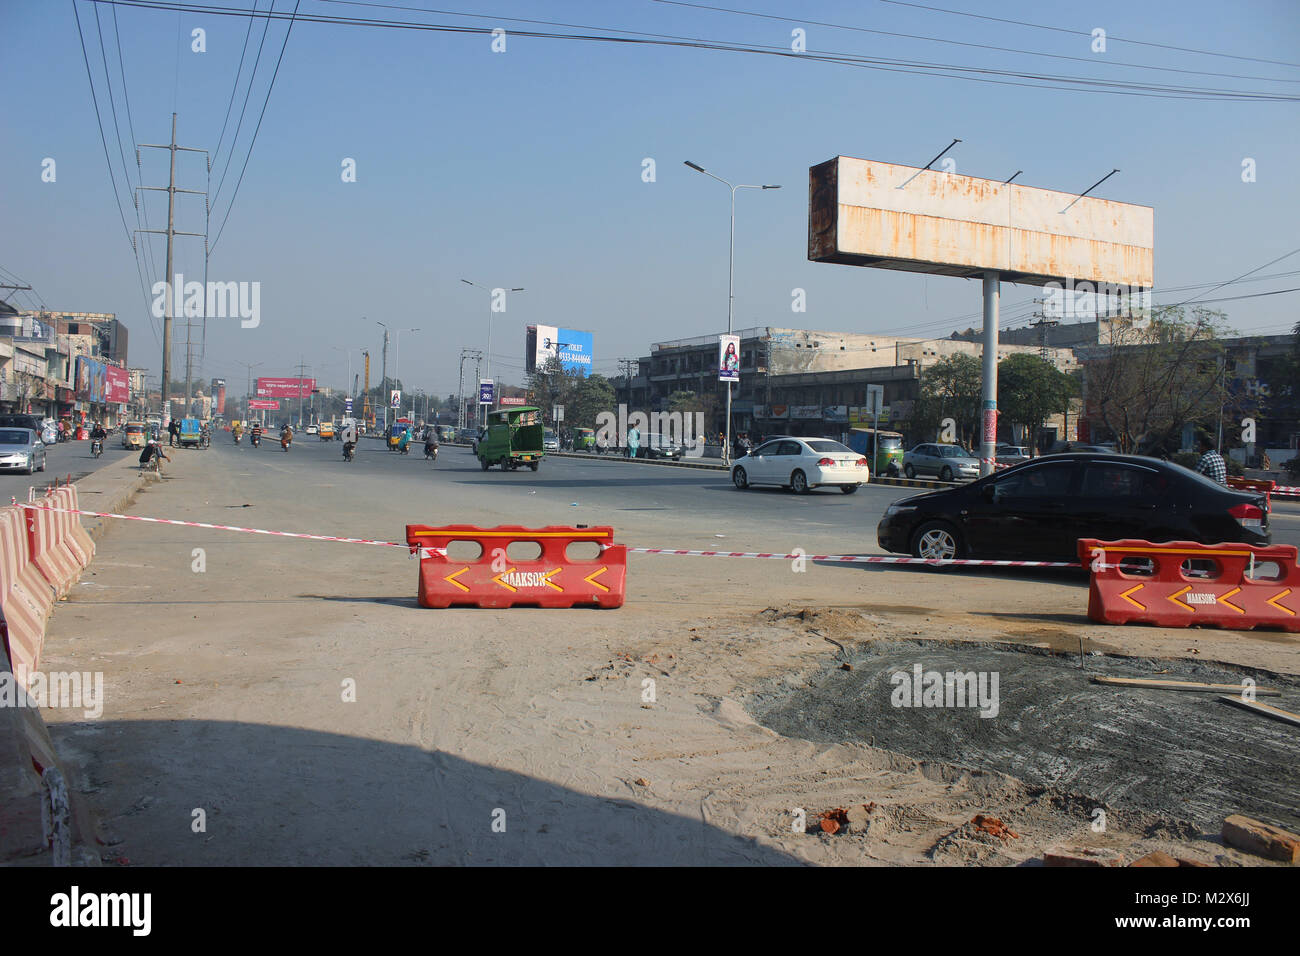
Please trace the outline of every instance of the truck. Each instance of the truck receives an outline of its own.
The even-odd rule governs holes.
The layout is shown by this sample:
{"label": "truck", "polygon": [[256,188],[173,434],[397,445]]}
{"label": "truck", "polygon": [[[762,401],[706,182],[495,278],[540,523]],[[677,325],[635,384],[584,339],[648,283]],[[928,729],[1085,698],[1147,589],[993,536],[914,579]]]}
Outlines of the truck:
{"label": "truck", "polygon": [[544,456],[544,428],[539,407],[519,406],[496,410],[488,414],[485,434],[477,443],[475,452],[484,471],[495,464],[501,466],[502,470],[515,470],[525,465],[536,473]]}

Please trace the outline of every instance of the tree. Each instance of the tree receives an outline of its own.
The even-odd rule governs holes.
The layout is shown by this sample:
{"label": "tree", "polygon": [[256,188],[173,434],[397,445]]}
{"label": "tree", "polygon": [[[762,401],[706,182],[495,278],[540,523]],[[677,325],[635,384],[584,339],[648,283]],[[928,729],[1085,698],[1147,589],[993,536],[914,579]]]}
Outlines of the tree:
{"label": "tree", "polygon": [[967,446],[977,434],[982,386],[981,362],[967,353],[958,353],[939,360],[921,373],[920,396],[914,406],[910,424],[915,436],[939,435],[945,418],[952,418],[955,423],[958,441]]}
{"label": "tree", "polygon": [[1077,384],[1071,376],[1061,371],[1051,362],[1038,356],[1026,353],[1018,353],[1007,357],[998,365],[998,403],[1000,411],[1009,421],[1026,426],[1028,443],[1033,451],[1037,451],[1037,438],[1043,425],[1050,417],[1068,411],[1070,400],[1077,394]]}
{"label": "tree", "polygon": [[597,415],[602,412],[615,410],[615,392],[613,384],[604,376],[593,374],[579,379],[574,384],[571,399],[565,410],[565,424],[570,427],[583,427],[594,428]]}
{"label": "tree", "polygon": [[1093,410],[1113,435],[1119,452],[1131,452],[1141,444],[1144,450],[1177,448],[1185,424],[1198,424],[1209,429],[1219,414],[1225,353],[1221,339],[1228,333],[1222,312],[1197,308],[1190,317],[1179,307],[1156,312],[1147,323],[1113,327],[1111,342],[1090,351],[1084,362],[1089,414]]}

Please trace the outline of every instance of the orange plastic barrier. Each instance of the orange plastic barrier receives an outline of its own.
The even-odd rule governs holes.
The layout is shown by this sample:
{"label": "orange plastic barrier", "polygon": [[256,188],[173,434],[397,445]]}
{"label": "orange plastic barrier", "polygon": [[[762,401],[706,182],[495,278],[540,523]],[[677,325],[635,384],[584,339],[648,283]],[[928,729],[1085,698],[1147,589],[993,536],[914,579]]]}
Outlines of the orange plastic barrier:
{"label": "orange plastic barrier", "polygon": [[1300,632],[1300,569],[1297,565],[1297,548],[1292,545],[1257,546],[1228,543],[1206,545],[1195,542],[1153,543],[1139,540],[1107,541],[1080,538],[1078,545],[1080,561],[1091,570],[1088,617],[1097,622],[1115,624],[1138,622],[1172,627],[1211,626],[1247,630],[1262,626]]}
{"label": "orange plastic barrier", "polygon": [[60,520],[63,516],[48,509],[53,502],[49,499],[39,499],[23,508],[26,518],[31,561],[60,596],[67,594],[78,578],[83,566],[78,555],[71,550],[66,540],[65,527]]}
{"label": "orange plastic barrier", "polygon": [[1271,512],[1271,496],[1276,486],[1276,481],[1264,479],[1250,479],[1242,477],[1229,476],[1225,479],[1227,486],[1236,489],[1263,492],[1266,499],[1266,506]]}
{"label": "orange plastic barrier", "polygon": [[[474,606],[484,608],[502,608],[524,605],[563,609],[581,604],[613,609],[624,604],[626,573],[626,547],[613,543],[613,528],[552,526],[536,529],[513,526],[486,528],[469,525],[437,526],[407,525],[406,538],[413,551],[421,550],[418,597],[421,607]],[[536,542],[542,549],[539,557],[529,560],[510,560],[506,551],[513,542]],[[450,557],[445,550],[454,542],[476,542],[480,552],[472,561]],[[595,542],[600,552],[592,559],[576,559],[568,555],[568,546],[576,542]]]}
{"label": "orange plastic barrier", "polygon": [[24,674],[34,671],[39,665],[45,627],[54,599],[54,591],[30,563],[25,517],[16,507],[0,507],[0,613],[6,650],[15,673]]}

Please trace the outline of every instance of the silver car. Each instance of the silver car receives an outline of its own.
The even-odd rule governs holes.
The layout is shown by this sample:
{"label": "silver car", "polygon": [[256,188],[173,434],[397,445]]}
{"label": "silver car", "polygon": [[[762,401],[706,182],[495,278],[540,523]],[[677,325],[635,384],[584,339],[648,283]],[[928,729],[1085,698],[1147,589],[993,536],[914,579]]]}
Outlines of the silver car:
{"label": "silver car", "polygon": [[980,475],[980,461],[961,445],[938,443],[926,443],[918,445],[904,455],[903,469],[906,477],[913,478],[919,475],[933,475],[944,481],[953,481],[963,479],[977,479]]}
{"label": "silver car", "polygon": [[28,475],[36,471],[44,471],[46,467],[46,456],[45,445],[34,430],[27,428],[0,428],[0,470],[5,471],[19,470]]}

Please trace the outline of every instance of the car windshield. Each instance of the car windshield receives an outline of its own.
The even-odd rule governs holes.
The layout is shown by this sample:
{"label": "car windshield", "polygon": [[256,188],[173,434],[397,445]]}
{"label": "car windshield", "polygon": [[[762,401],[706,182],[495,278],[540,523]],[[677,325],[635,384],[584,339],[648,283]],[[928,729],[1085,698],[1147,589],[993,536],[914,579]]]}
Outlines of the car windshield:
{"label": "car windshield", "polygon": [[12,429],[0,430],[0,445],[24,445],[29,443],[29,434],[28,430]]}
{"label": "car windshield", "polygon": [[843,453],[856,454],[848,447],[836,441],[830,440],[810,440],[805,443],[816,453]]}
{"label": "car windshield", "polygon": [[903,445],[902,438],[897,436],[883,436],[879,438],[879,445],[882,451],[893,451],[902,449]]}
{"label": "car windshield", "polygon": [[972,457],[971,453],[962,446],[952,445],[940,446],[940,456],[948,458],[968,458]]}

